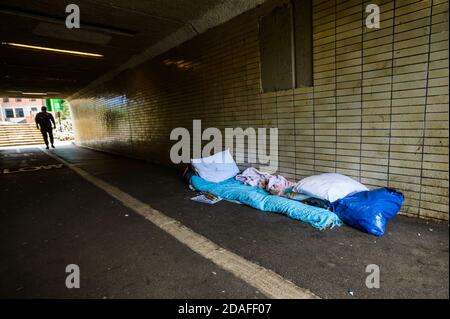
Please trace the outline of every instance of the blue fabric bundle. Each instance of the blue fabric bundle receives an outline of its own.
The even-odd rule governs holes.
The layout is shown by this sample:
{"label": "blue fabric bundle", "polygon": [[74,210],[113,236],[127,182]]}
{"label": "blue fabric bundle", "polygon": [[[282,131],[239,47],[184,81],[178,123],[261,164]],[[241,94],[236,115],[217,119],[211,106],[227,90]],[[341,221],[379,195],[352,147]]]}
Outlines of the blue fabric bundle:
{"label": "blue fabric bundle", "polygon": [[263,189],[253,186],[249,186],[232,178],[226,180],[218,183],[209,182],[198,176],[191,176],[191,185],[199,191],[206,192],[210,192],[225,199],[238,201],[254,208],[264,211],[284,214],[292,218],[308,223],[314,227],[322,230],[328,228],[332,228],[336,226],[341,226],[343,223],[335,213],[322,208],[310,206],[299,202],[282,197],[272,195]]}
{"label": "blue fabric bundle", "polygon": [[389,188],[381,188],[375,190],[359,192],[349,195],[332,203],[335,212],[346,224],[373,235],[378,236],[384,235],[387,222],[399,212],[405,199],[402,193]]}

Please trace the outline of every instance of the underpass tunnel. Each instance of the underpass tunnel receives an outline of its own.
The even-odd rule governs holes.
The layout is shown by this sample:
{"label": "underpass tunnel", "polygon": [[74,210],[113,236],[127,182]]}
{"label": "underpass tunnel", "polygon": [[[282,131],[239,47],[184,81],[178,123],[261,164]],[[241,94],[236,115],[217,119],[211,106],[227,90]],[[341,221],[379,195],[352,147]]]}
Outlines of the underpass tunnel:
{"label": "underpass tunnel", "polygon": [[[10,257],[0,262],[0,297],[136,298],[298,298],[448,298],[448,259],[449,182],[448,59],[448,1],[278,0],[96,0],[58,1],[0,0],[0,185],[2,189],[0,254]],[[261,213],[262,201],[252,205],[227,198],[211,205],[192,201],[193,196],[211,194],[191,185],[191,175],[203,178],[192,160],[228,150],[236,166],[233,178],[251,168],[269,172],[289,190],[308,178],[332,173],[350,179],[361,187],[358,191],[396,190],[404,200],[381,238],[370,235],[333,211],[336,201],[305,191],[301,193],[322,215],[295,212]],[[68,264],[81,264],[82,282],[89,288],[66,290],[64,272],[53,275]],[[369,289],[364,282],[366,265],[378,264],[386,275],[380,289]],[[56,122],[44,114],[42,124],[35,124],[43,106]],[[286,200],[285,193],[267,191],[269,195]]]}
{"label": "underpass tunnel", "polygon": [[[402,212],[406,215],[448,221],[448,130],[447,37],[446,3],[420,4],[410,1],[393,9],[387,4],[377,9],[390,13],[397,11],[397,20],[388,19],[384,28],[377,29],[356,14],[367,9],[362,1],[345,4],[326,4],[319,1],[265,1],[261,0],[189,1],[78,1],[73,8],[57,1],[34,2],[24,1],[2,1],[0,5],[2,41],[0,48],[2,75],[0,86],[0,97],[23,98],[61,99],[70,105],[74,136],[78,145],[175,166],[170,154],[175,142],[170,136],[177,127],[187,128],[193,141],[193,120],[201,120],[200,132],[209,127],[216,128],[224,135],[226,128],[278,129],[277,171],[293,181],[318,173],[335,172],[350,176],[371,187],[391,186],[404,192],[407,200]],[[191,140],[191,146],[182,157],[186,159],[202,155]],[[2,117],[20,115],[21,109],[7,109]],[[262,162],[253,155],[241,168]],[[424,25],[431,29],[424,35],[416,35]],[[199,142],[204,147],[206,137]]]}

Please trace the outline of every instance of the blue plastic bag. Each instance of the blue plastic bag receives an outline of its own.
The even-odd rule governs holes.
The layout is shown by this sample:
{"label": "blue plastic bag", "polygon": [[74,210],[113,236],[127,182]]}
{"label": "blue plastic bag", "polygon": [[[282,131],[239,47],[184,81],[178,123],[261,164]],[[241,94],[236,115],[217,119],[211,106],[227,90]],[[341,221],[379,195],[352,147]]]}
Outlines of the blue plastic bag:
{"label": "blue plastic bag", "polygon": [[402,193],[390,188],[383,188],[374,190],[359,192],[349,195],[332,203],[335,212],[344,223],[373,235],[380,236],[384,235],[385,229],[387,222],[399,212],[404,201],[404,197]]}

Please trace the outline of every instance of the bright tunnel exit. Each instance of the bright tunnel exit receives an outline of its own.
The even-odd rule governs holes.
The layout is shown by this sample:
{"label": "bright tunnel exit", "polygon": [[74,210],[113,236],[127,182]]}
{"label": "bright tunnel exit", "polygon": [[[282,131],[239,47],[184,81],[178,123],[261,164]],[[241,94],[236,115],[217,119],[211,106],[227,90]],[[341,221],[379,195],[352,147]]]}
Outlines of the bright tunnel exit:
{"label": "bright tunnel exit", "polygon": [[[62,99],[46,98],[29,93],[22,93],[21,97],[0,97],[0,147],[10,147],[45,144],[44,135],[38,122],[42,115],[43,108],[46,108],[46,112],[52,125],[49,128],[54,141],[53,144],[56,146],[61,143],[71,142],[74,138],[71,118],[70,107],[68,101]],[[50,120],[54,119],[54,123]]]}

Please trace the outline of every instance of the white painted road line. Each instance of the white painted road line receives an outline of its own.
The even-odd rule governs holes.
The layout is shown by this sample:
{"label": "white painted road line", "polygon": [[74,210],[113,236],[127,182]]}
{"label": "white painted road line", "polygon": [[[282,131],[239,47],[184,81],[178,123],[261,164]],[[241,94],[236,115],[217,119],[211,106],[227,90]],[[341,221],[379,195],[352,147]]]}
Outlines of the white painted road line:
{"label": "white painted road line", "polygon": [[205,237],[195,232],[178,221],[167,216],[161,212],[142,202],[123,191],[98,178],[93,176],[79,167],[64,160],[51,152],[40,148],[43,152],[62,163],[74,171],[82,177],[118,200],[125,206],[133,210],[163,230],[194,251],[257,289],[269,298],[294,299],[314,299],[318,297],[308,290],[300,287],[271,270],[256,264],[226,249],[219,246]]}

